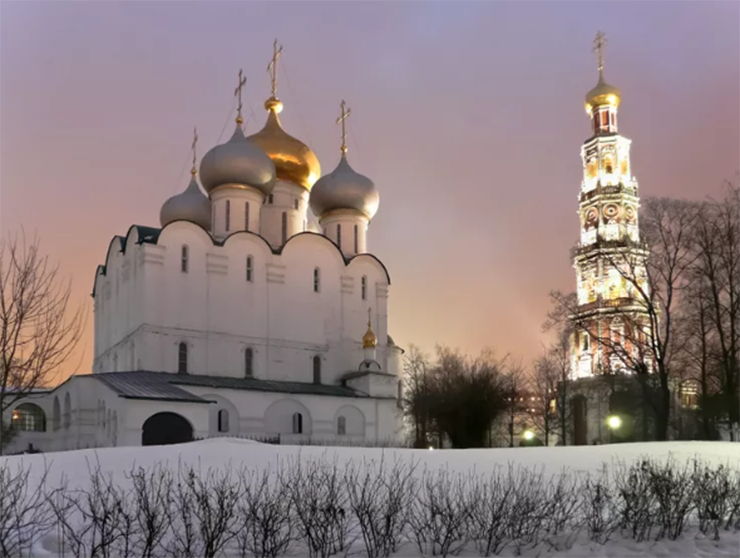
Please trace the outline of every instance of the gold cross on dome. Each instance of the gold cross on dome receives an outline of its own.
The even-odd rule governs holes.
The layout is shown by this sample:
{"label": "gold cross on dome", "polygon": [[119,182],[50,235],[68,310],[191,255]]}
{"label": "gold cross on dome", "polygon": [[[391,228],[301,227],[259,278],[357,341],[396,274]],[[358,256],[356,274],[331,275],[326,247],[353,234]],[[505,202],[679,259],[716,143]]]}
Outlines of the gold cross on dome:
{"label": "gold cross on dome", "polygon": [[268,65],[267,70],[270,74],[271,78],[272,96],[274,98],[276,98],[277,85],[277,64],[283,48],[282,45],[278,46],[278,41],[279,40],[275,39],[273,45],[273,57]]}
{"label": "gold cross on dome", "polygon": [[191,148],[193,157],[192,162],[191,175],[194,176],[197,174],[196,163],[196,147],[198,139],[197,128],[194,128],[194,136]]}
{"label": "gold cross on dome", "polygon": [[243,73],[242,69],[240,69],[239,74],[239,80],[237,88],[235,90],[234,95],[238,98],[237,115],[237,123],[242,125],[243,121],[241,112],[242,110],[242,90],[247,80]]}
{"label": "gold cross on dome", "polygon": [[368,327],[372,326],[371,325],[371,314],[372,310],[370,306],[368,309]]}
{"label": "gold cross on dome", "polygon": [[606,43],[607,43],[606,36],[602,31],[598,31],[595,38],[593,42],[593,51],[597,53],[598,61],[598,69],[600,74],[603,73],[603,49]]}
{"label": "gold cross on dome", "polygon": [[342,129],[342,133],[341,137],[342,141],[341,150],[343,153],[347,153],[346,136],[346,130],[345,121],[351,113],[351,109],[346,106],[346,103],[343,99],[340,104],[341,110],[341,115],[337,118],[336,123],[339,124],[341,123]]}

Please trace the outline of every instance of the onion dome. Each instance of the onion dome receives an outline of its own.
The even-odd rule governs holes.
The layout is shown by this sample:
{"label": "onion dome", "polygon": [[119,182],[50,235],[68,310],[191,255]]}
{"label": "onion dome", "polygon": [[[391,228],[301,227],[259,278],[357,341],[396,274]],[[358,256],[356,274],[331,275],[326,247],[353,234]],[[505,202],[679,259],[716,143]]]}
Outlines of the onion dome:
{"label": "onion dome", "polygon": [[596,86],[587,93],[585,105],[586,111],[590,114],[594,108],[601,106],[608,105],[618,107],[621,100],[621,93],[619,89],[606,83],[603,77],[603,72],[600,72],[599,80]]}
{"label": "onion dome", "polygon": [[160,211],[160,222],[162,227],[172,222],[179,220],[184,220],[192,222],[204,228],[205,230],[210,231],[211,227],[211,204],[209,199],[202,192],[196,180],[195,173],[192,173],[192,177],[190,183],[185,191],[170,198],[164,203]]}
{"label": "onion dome", "polygon": [[363,343],[363,349],[374,349],[377,345],[377,339],[375,334],[372,329],[371,319],[369,319],[367,325],[367,330],[362,339]]}
{"label": "onion dome", "polygon": [[373,182],[368,178],[354,171],[348,162],[345,149],[342,154],[340,161],[335,170],[319,179],[310,193],[309,203],[313,213],[319,217],[330,211],[338,209],[348,209],[357,211],[371,220],[377,212],[379,204],[379,193]]}
{"label": "onion dome", "polygon": [[275,181],[275,166],[265,152],[253,143],[247,140],[238,121],[237,126],[230,140],[209,150],[201,161],[200,170],[201,181],[205,189],[209,193],[220,185],[232,184],[257,188],[266,196],[272,191]]}
{"label": "onion dome", "polygon": [[266,122],[262,130],[246,138],[261,148],[270,158],[275,165],[277,179],[286,180],[300,185],[310,191],[312,187],[321,174],[320,164],[316,155],[309,147],[283,130],[278,115],[283,110],[283,103],[273,95],[264,105],[268,113]]}

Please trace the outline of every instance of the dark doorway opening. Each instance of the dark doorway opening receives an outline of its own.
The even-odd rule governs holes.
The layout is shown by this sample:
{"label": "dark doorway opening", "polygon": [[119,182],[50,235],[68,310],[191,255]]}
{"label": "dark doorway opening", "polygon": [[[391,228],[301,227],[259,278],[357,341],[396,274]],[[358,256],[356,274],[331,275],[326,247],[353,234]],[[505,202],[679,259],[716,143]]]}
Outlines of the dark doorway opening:
{"label": "dark doorway opening", "polygon": [[586,398],[582,395],[577,395],[572,400],[573,426],[573,445],[587,445],[587,417]]}
{"label": "dark doorway opening", "polygon": [[151,416],[145,422],[142,428],[142,446],[157,445],[164,445],[188,442],[193,441],[193,429],[189,422],[182,416],[171,412],[162,412]]}

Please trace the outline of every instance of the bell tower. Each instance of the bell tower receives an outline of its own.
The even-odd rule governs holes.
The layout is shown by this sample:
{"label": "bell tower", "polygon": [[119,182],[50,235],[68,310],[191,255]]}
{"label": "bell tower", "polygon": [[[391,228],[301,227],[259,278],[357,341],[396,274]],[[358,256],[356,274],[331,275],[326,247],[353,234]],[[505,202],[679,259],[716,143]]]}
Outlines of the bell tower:
{"label": "bell tower", "polygon": [[574,265],[576,273],[578,307],[573,319],[577,325],[572,341],[572,378],[582,378],[625,369],[624,358],[615,354],[615,348],[635,349],[623,347],[627,339],[638,339],[643,332],[625,331],[642,323],[639,319],[623,319],[644,313],[637,299],[634,284],[623,276],[628,272],[644,278],[639,288],[648,288],[644,264],[647,253],[641,246],[638,224],[638,183],[631,174],[630,153],[630,140],[618,134],[617,118],[622,92],[605,82],[603,65],[604,33],[598,32],[593,46],[598,60],[598,84],[586,94],[585,108],[590,119],[591,134],[581,148],[583,175],[579,196],[580,238],[575,254]]}

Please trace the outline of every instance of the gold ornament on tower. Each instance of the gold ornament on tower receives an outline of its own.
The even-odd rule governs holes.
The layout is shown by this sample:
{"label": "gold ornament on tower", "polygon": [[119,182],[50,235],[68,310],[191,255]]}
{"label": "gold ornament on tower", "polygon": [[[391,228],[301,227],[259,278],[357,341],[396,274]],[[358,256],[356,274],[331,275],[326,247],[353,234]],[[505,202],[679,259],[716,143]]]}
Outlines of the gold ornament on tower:
{"label": "gold ornament on tower", "polygon": [[277,178],[298,184],[310,191],[316,181],[320,177],[321,171],[318,159],[312,150],[301,141],[289,135],[282,129],[278,114],[283,110],[283,104],[277,97],[277,69],[282,50],[275,39],[273,50],[273,56],[267,68],[271,79],[271,97],[263,104],[268,112],[267,120],[262,130],[247,138],[265,151],[274,164]]}

